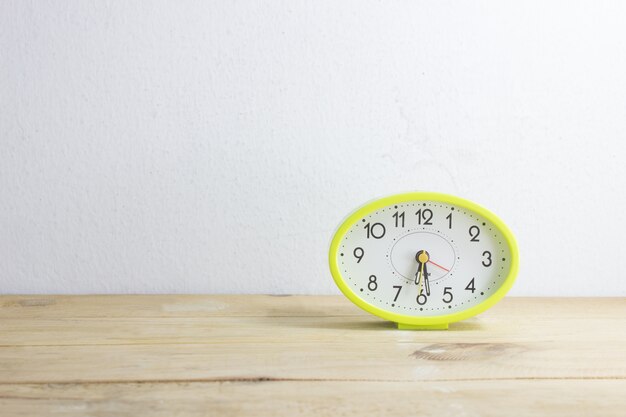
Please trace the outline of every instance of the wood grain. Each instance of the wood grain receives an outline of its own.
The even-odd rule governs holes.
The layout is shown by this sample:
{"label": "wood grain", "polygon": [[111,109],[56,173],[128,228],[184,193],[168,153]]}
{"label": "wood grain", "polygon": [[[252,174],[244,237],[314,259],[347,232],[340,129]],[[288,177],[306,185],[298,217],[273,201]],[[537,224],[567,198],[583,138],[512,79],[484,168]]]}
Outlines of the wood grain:
{"label": "wood grain", "polygon": [[624,415],[626,386],[626,298],[507,298],[483,315],[452,325],[448,331],[399,331],[391,324],[367,315],[339,296],[159,296],[0,296],[0,415],[191,415],[309,415],[330,414],[469,415],[495,415],[505,407],[515,407],[515,415]]}

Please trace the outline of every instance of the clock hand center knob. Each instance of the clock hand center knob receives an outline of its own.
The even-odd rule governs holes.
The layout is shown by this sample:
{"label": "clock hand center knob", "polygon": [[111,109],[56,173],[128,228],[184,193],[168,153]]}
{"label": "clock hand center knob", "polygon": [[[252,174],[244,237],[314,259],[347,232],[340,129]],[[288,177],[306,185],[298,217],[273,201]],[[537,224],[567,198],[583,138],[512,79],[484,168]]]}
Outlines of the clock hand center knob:
{"label": "clock hand center knob", "polygon": [[429,259],[429,255],[427,251],[423,250],[419,251],[418,251],[415,257],[417,262],[418,262],[421,264],[427,263]]}

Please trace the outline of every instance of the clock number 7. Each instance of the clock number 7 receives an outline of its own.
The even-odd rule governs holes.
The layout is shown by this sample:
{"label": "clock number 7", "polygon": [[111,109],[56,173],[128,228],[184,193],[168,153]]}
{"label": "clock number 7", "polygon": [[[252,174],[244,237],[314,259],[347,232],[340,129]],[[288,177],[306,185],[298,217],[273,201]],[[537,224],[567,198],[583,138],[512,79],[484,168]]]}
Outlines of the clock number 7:
{"label": "clock number 7", "polygon": [[394,289],[397,289],[397,291],[393,300],[394,302],[397,301],[397,300],[402,288],[402,286],[393,286]]}

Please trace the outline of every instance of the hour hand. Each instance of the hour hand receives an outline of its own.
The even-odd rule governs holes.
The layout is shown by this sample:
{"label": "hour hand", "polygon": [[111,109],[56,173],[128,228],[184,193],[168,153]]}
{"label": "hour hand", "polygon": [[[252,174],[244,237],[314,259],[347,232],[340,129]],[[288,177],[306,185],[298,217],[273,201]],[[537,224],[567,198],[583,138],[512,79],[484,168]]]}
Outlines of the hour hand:
{"label": "hour hand", "polygon": [[428,276],[431,275],[427,272],[427,268],[425,263],[423,266],[423,267],[424,287],[425,285],[426,295],[429,296],[430,296],[430,292],[429,281]]}

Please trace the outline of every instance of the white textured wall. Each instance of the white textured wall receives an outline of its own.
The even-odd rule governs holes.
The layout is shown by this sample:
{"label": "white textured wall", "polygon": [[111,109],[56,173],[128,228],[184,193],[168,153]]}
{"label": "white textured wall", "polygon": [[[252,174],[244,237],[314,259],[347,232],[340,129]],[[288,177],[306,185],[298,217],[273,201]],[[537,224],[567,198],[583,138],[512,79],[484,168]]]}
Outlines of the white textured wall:
{"label": "white textured wall", "polygon": [[80,1],[34,2],[1,0],[0,5],[0,293],[184,292],[337,293],[326,266],[327,244],[336,225],[350,210],[375,196],[416,189],[454,193],[479,202],[501,216],[518,235],[523,264],[513,295],[626,295],[624,236],[626,229],[626,34],[624,2],[525,2],[307,1]]}

